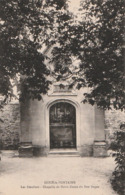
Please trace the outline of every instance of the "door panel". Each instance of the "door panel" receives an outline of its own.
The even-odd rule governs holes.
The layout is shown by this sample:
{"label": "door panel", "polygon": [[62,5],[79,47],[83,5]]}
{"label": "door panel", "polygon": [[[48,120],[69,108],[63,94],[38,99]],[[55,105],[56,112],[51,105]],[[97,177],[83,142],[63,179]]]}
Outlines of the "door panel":
{"label": "door panel", "polygon": [[53,105],[50,109],[50,148],[75,148],[76,146],[76,116],[75,107],[68,103],[62,102],[61,102]]}

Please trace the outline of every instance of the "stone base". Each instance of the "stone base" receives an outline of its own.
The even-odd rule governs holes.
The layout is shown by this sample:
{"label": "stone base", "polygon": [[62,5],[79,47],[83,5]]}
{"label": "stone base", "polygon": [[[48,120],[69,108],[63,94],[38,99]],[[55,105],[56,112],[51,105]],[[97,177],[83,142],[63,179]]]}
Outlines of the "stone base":
{"label": "stone base", "polygon": [[49,152],[49,149],[45,147],[35,146],[33,146],[33,155],[36,156],[47,156]]}
{"label": "stone base", "polygon": [[19,157],[33,157],[33,147],[31,143],[21,143],[21,145],[18,149],[19,155]]}
{"label": "stone base", "polygon": [[79,147],[78,150],[79,153],[81,157],[88,157],[93,156],[93,145],[83,145]]}
{"label": "stone base", "polygon": [[[82,146],[77,148],[77,153],[82,157],[90,157],[94,156],[95,157],[104,157],[108,156],[107,151],[107,146],[106,142],[102,141],[103,142],[95,141],[93,145],[82,145]],[[21,144],[21,145],[18,150],[19,152],[19,157],[29,157],[38,156],[36,157],[41,156],[48,156],[49,152],[49,148],[45,147],[37,146],[32,146],[32,144],[30,143],[25,143]],[[59,152],[58,149],[57,152]]]}
{"label": "stone base", "polygon": [[93,156],[96,157],[107,157],[108,156],[107,151],[107,146],[106,142],[102,141],[103,142],[95,141],[93,145]]}

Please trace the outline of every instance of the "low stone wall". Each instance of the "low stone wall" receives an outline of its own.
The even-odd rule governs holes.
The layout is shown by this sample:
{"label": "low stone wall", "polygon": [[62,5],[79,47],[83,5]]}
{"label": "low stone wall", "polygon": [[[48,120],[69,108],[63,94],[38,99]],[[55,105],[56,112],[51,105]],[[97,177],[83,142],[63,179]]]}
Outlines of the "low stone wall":
{"label": "low stone wall", "polygon": [[12,103],[5,106],[4,105],[3,111],[0,111],[0,119],[1,117],[2,121],[0,121],[0,149],[16,149],[18,148],[19,140],[20,121],[20,113],[19,104],[17,103]]}

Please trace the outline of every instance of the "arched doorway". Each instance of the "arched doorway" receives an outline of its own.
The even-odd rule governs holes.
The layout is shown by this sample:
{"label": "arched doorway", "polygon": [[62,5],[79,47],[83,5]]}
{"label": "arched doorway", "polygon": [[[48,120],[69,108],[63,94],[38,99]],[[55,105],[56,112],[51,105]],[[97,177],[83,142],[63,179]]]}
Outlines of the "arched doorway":
{"label": "arched doorway", "polygon": [[56,103],[50,107],[49,118],[50,139],[50,149],[59,148],[76,148],[76,111],[75,107],[71,104],[66,102],[58,102]]}

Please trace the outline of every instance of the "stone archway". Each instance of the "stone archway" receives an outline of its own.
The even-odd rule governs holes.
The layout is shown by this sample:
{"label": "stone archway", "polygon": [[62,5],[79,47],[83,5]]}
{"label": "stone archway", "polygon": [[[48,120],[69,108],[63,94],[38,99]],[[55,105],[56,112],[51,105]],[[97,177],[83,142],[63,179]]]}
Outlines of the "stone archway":
{"label": "stone archway", "polygon": [[75,124],[75,148],[73,149],[78,150],[79,150],[80,144],[80,136],[81,124],[80,126],[81,122],[80,117],[81,110],[79,104],[74,100],[68,98],[68,99],[64,97],[63,99],[61,98],[52,98],[46,105],[45,109],[46,111],[45,118],[46,124],[45,122],[46,126],[46,148],[48,148],[48,153],[51,149],[51,146],[50,141],[51,143],[50,136],[50,119],[49,114],[50,116],[50,111],[51,107],[57,103],[64,102],[64,103],[68,103],[73,106],[73,107],[75,110],[75,115],[76,119]]}
{"label": "stone archway", "polygon": [[49,112],[49,120],[50,138],[50,149],[61,148],[76,148],[76,111],[75,107],[71,104],[66,102],[62,102],[60,101],[51,106]]}

